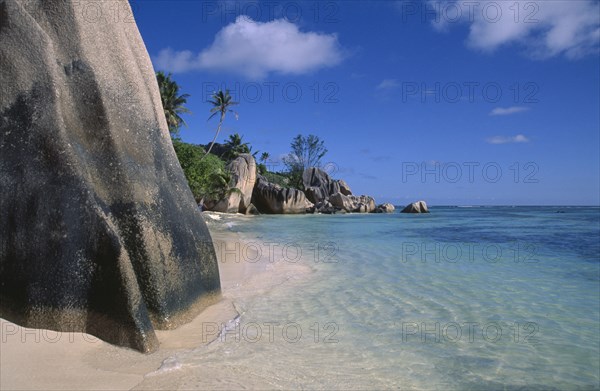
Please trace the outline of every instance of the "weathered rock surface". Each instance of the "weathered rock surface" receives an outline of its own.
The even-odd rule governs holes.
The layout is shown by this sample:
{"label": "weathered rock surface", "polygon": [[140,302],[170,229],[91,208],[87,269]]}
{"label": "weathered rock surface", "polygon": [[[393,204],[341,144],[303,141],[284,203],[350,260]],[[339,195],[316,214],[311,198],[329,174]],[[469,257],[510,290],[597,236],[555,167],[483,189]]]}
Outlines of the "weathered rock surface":
{"label": "weathered rock surface", "polygon": [[393,213],[395,209],[394,205],[393,205],[389,203],[383,203],[385,204],[378,205],[375,210],[376,213]]}
{"label": "weathered rock surface", "polygon": [[331,214],[335,213],[336,209],[329,201],[323,201],[316,204],[315,205],[312,211],[314,213]]}
{"label": "weathered rock surface", "polygon": [[[46,1],[2,0],[0,7],[0,316],[24,326],[66,331],[87,332],[109,342],[147,352],[155,350],[158,344],[154,329],[169,329],[189,320],[218,297],[220,286],[217,262],[210,235],[192,196],[174,152],[165,120],[153,68],[135,23],[109,18],[86,21],[85,1]],[[94,2],[104,15],[113,15],[113,2]],[[118,2],[119,11],[131,16],[128,2]]]}
{"label": "weathered rock surface", "polygon": [[335,208],[343,209],[347,211],[353,211],[356,207],[354,201],[348,196],[344,195],[341,193],[336,193],[332,195],[328,199],[332,206],[337,207]]}
{"label": "weathered rock surface", "polygon": [[315,204],[316,212],[325,213],[333,213],[336,211],[341,211],[359,213],[370,213],[375,211],[375,202],[373,198],[369,196],[353,196],[349,186],[344,180],[334,180],[325,172],[318,168],[313,167],[305,170],[303,174],[303,184],[305,188],[306,197]]}
{"label": "weathered rock surface", "polygon": [[307,168],[303,173],[303,184],[305,189],[305,193],[310,202],[315,204],[325,200],[331,195],[340,192],[340,184],[336,181],[331,179],[327,173],[320,169],[315,167]]}
{"label": "weathered rock surface", "polygon": [[338,183],[340,187],[340,192],[344,195],[352,195],[352,192],[348,184],[343,180],[338,180]]}
{"label": "weathered rock surface", "polygon": [[354,195],[347,196],[340,193],[335,193],[328,198],[329,201],[335,208],[343,210],[347,212],[362,213],[370,213],[375,211],[375,202],[373,198],[369,196],[361,195],[363,196],[352,196]]}
{"label": "weathered rock surface", "polygon": [[240,192],[232,192],[224,198],[215,202],[204,202],[207,209],[213,211],[227,213],[241,213],[245,214],[247,209],[251,202],[253,190],[256,180],[256,163],[254,158],[249,154],[242,154],[228,164],[227,168],[232,174],[229,186],[232,188],[237,188]]}
{"label": "weathered rock surface", "polygon": [[426,201],[417,201],[406,206],[401,212],[402,213],[429,213],[427,206],[425,202]]}
{"label": "weathered rock surface", "polygon": [[299,190],[290,188],[284,188],[269,182],[262,176],[258,174],[252,197],[252,204],[256,206],[260,213],[269,214],[303,214],[310,210],[314,205],[308,200],[303,192]]}
{"label": "weathered rock surface", "polygon": [[251,202],[252,195],[257,173],[255,160],[253,156],[249,154],[241,154],[228,165],[228,168],[232,174],[232,182],[231,186],[240,190],[242,194],[234,193],[230,196],[229,202],[230,206],[234,208],[237,206],[240,213],[245,213]]}
{"label": "weathered rock surface", "polygon": [[250,204],[246,209],[245,214],[248,215],[259,215],[260,213],[258,209],[252,204]]}

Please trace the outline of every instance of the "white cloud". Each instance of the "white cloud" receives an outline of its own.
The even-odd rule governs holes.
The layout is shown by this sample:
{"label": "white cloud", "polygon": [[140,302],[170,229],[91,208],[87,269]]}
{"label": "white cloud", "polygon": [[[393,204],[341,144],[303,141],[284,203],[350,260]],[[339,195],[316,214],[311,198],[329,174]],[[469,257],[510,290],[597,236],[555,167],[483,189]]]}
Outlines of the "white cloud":
{"label": "white cloud", "polygon": [[401,84],[395,79],[384,79],[376,88],[379,90],[386,90],[398,88]]}
{"label": "white cloud", "polygon": [[[533,2],[528,0],[500,1],[483,1],[474,2],[462,1],[436,2],[437,6],[438,21],[431,22],[437,30],[444,30],[457,23],[463,22],[471,24],[467,43],[470,47],[490,52],[504,45],[519,44],[526,48],[529,55],[535,58],[545,58],[561,55],[574,59],[590,54],[597,54],[600,41],[600,3],[596,0],[579,0],[575,1],[565,0],[539,1]],[[460,17],[455,18],[457,6],[461,10]]]}
{"label": "white cloud", "polygon": [[514,114],[524,112],[529,110],[529,108],[528,107],[520,106],[512,106],[514,107],[501,108],[503,107],[494,108],[490,113],[491,116],[501,116]]}
{"label": "white cloud", "polygon": [[525,143],[529,142],[529,139],[525,136],[521,134],[519,134],[515,136],[495,136],[491,137],[486,140],[489,144],[498,144],[519,143]]}
{"label": "white cloud", "polygon": [[301,32],[295,24],[283,19],[262,23],[240,15],[234,23],[229,24],[217,33],[212,44],[196,55],[190,51],[175,51],[169,48],[161,50],[153,60],[156,68],[175,73],[197,70],[224,71],[242,75],[252,79],[262,79],[270,73],[293,74],[302,74],[337,65],[343,60],[342,49],[335,34],[324,34],[312,32]]}

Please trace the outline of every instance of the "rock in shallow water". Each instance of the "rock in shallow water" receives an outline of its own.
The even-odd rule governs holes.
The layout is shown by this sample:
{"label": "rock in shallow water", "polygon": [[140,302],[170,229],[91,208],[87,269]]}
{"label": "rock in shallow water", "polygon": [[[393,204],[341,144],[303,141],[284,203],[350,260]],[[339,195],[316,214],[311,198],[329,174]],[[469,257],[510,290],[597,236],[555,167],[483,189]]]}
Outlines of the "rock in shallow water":
{"label": "rock in shallow water", "polygon": [[401,212],[402,213],[429,213],[427,206],[425,202],[426,201],[417,201],[406,206]]}
{"label": "rock in shallow water", "polygon": [[[0,316],[25,326],[65,331],[84,331],[112,343],[150,353],[159,345],[153,329],[170,329],[189,320],[218,297],[220,287],[217,261],[211,239],[175,155],[165,121],[153,68],[135,23],[124,20],[99,19],[92,22],[86,19],[85,2],[5,0],[0,2],[0,239]],[[104,15],[112,15],[111,2],[94,2]],[[128,2],[117,2],[124,15],[132,15]]]}
{"label": "rock in shallow water", "polygon": [[375,211],[375,202],[372,197],[363,195],[359,196],[352,196],[354,195],[347,196],[340,193],[335,193],[329,197],[329,201],[335,208],[343,210],[347,212],[362,213],[370,213]]}
{"label": "rock in shallow water", "polygon": [[389,203],[385,203],[380,205],[375,209],[376,214],[377,213],[393,213],[395,209],[394,205],[393,205]]}

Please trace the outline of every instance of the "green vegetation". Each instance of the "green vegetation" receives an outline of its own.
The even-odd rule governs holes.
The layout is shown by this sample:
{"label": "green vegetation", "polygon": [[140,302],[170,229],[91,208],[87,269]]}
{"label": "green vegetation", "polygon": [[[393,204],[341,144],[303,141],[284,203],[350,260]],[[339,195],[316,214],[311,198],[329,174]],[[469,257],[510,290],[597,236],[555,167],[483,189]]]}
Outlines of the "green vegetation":
{"label": "green vegetation", "polygon": [[161,71],[156,73],[156,75],[158,84],[163,108],[169,131],[173,135],[178,135],[180,126],[183,125],[188,126],[180,115],[186,113],[192,113],[184,106],[187,102],[188,94],[179,95],[179,87],[176,82],[171,79],[172,74],[166,75]]}
{"label": "green vegetation", "polygon": [[288,188],[291,187],[290,180],[289,176],[285,173],[279,173],[269,172],[267,171],[261,174],[270,182],[278,185],[284,188]]}
{"label": "green vegetation", "polygon": [[197,202],[203,201],[215,201],[233,192],[240,190],[228,187],[231,181],[231,173],[226,170],[224,161],[213,155],[206,156],[203,160],[202,158],[206,155],[204,149],[200,146],[183,142],[178,139],[173,139],[173,145],[178,158],[192,192]]}
{"label": "green vegetation", "polygon": [[249,153],[251,152],[251,148],[247,142],[242,142],[243,136],[241,136],[237,133],[229,136],[229,139],[225,141],[224,147],[227,149],[223,157],[228,160],[232,160],[238,157],[240,154]]}
{"label": "green vegetation", "polygon": [[260,160],[263,164],[267,162],[270,157],[270,154],[267,152],[263,152],[261,155]]}
{"label": "green vegetation", "polygon": [[[240,155],[246,153],[252,154],[255,158],[259,151],[252,152],[252,148],[249,143],[243,141],[243,136],[237,133],[232,134],[219,149],[220,157],[215,155],[211,151],[220,132],[227,113],[233,113],[238,119],[238,113],[230,109],[238,102],[233,102],[229,91],[219,91],[214,93],[209,101],[212,106],[208,120],[219,114],[219,121],[214,137],[207,150],[201,146],[183,142],[178,136],[180,125],[187,125],[180,115],[191,112],[184,106],[187,102],[188,94],[180,94],[180,88],[172,78],[171,74],[167,75],[159,71],[156,75],[166,120],[171,134],[174,148],[191,190],[197,202],[214,202],[233,192],[239,192],[239,188],[230,188],[231,174],[226,168],[226,164]],[[318,136],[312,135],[304,136],[300,134],[293,139],[291,146],[291,152],[283,159],[287,172],[270,172],[266,164],[271,156],[268,152],[263,152],[257,165],[257,171],[270,182],[286,188],[293,187],[303,189],[302,174],[307,167],[318,167],[322,158],[327,152],[323,142]]]}
{"label": "green vegetation", "polygon": [[291,153],[284,158],[283,162],[288,169],[288,176],[292,185],[299,189],[303,189],[302,175],[305,169],[312,167],[319,167],[321,160],[328,151],[324,146],[324,142],[318,136],[310,134],[306,137],[300,134],[293,139],[291,146]]}
{"label": "green vegetation", "polygon": [[221,90],[220,91],[213,93],[212,100],[208,100],[213,106],[210,111],[212,113],[208,119],[208,120],[212,119],[215,115],[220,114],[220,118],[218,126],[214,137],[209,148],[206,153],[207,156],[210,152],[219,134],[226,115],[228,112],[232,112],[235,116],[237,121],[239,114],[230,108],[230,107],[238,104],[238,102],[233,102],[228,89],[225,93]]}

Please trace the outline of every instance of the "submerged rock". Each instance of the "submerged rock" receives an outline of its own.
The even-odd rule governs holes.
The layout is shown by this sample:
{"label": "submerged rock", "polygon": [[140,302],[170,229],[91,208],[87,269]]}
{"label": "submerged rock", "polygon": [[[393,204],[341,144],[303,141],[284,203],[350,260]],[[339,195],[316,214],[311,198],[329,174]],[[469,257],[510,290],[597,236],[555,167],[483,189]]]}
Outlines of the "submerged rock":
{"label": "submerged rock", "polygon": [[[217,261],[211,239],[174,152],[165,120],[153,67],[135,23],[115,22],[109,19],[85,20],[84,3],[75,0],[53,1],[4,0],[0,2],[0,212],[0,316],[23,326],[89,333],[109,342],[151,353],[159,345],[154,330],[173,328],[191,319],[219,296],[220,286]],[[105,16],[111,14],[112,2],[95,2]],[[128,2],[118,2],[119,10],[131,14]]]}
{"label": "submerged rock", "polygon": [[426,201],[420,201],[409,204],[400,212],[403,213],[429,213],[427,206],[425,202]]}

